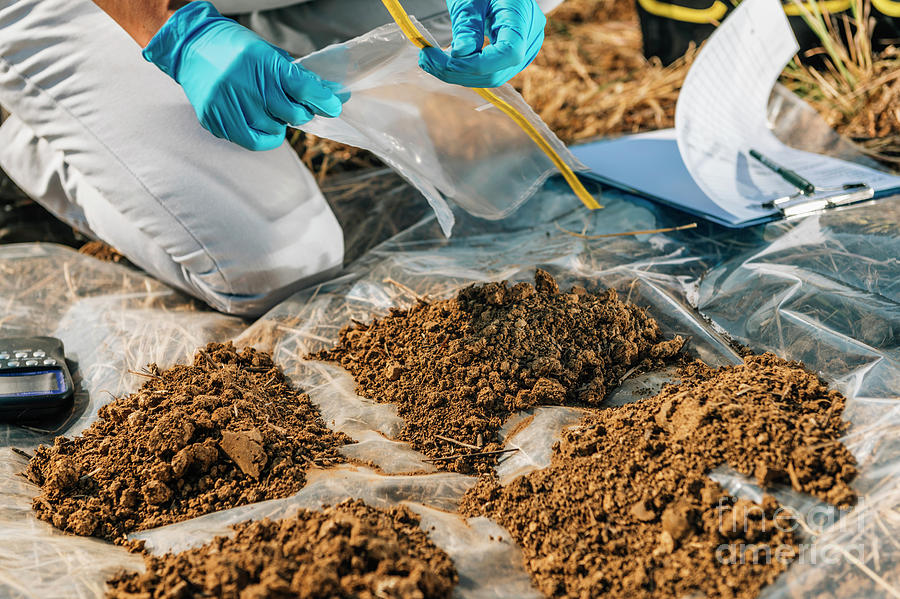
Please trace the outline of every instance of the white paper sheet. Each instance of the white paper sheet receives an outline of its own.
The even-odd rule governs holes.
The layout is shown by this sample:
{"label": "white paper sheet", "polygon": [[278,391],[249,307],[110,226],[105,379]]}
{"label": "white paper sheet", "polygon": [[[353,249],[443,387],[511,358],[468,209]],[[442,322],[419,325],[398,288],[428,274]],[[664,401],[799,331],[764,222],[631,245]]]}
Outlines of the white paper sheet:
{"label": "white paper sheet", "polygon": [[748,155],[749,149],[755,149],[776,163],[798,173],[818,187],[830,187],[859,182],[867,183],[877,191],[900,186],[900,178],[859,165],[820,155],[793,149],[780,142],[770,130],[766,118],[768,97],[779,75],[799,48],[779,0],[744,0],[740,5],[711,36],[691,67],[681,91],[676,109],[676,129],[678,148],[689,173],[704,193],[738,221],[759,218],[761,203],[796,193],[796,188]]}
{"label": "white paper sheet", "polygon": [[591,170],[586,175],[605,184],[637,194],[725,225],[733,226],[740,224],[770,220],[777,211],[760,206],[743,210],[737,215],[721,206],[706,195],[693,179],[681,159],[674,128],[626,136],[614,140],[591,143],[572,147],[573,154]]}

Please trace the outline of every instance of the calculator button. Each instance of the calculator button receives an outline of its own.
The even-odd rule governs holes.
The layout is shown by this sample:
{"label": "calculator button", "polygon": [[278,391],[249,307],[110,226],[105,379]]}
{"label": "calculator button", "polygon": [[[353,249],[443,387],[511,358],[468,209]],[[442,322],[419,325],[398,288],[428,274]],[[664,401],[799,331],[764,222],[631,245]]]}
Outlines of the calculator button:
{"label": "calculator button", "polygon": [[54,359],[50,358],[46,359],[43,362],[44,365],[56,365],[57,363],[58,362]]}
{"label": "calculator button", "polygon": [[12,361],[7,362],[7,366],[10,367],[18,367],[20,366],[20,362],[16,360],[12,360]]}
{"label": "calculator button", "polygon": [[28,357],[29,353],[26,351],[16,351],[15,354],[15,358],[24,358]]}
{"label": "calculator button", "polygon": [[8,360],[10,356],[9,353],[4,352],[0,352],[0,360]]}
{"label": "calculator button", "polygon": [[33,357],[38,358],[43,358],[47,355],[46,354],[43,350],[38,350],[33,352]]}
{"label": "calculator button", "polygon": [[35,366],[39,364],[39,362],[38,360],[30,359],[25,361],[25,365],[28,366]]}

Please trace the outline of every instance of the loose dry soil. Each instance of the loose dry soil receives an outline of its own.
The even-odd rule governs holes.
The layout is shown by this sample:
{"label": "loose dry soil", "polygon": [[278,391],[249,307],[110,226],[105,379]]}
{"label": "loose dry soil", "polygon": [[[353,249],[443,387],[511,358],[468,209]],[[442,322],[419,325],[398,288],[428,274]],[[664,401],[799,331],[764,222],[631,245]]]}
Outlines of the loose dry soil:
{"label": "loose dry soil", "polygon": [[192,365],[177,365],[161,372],[154,364],[148,368],[144,385],[135,393],[116,400],[100,409],[99,420],[76,438],[58,437],[52,446],[38,447],[25,475],[42,488],[33,505],[36,515],[63,530],[81,535],[91,535],[121,542],[128,532],[160,526],[252,502],[289,496],[305,484],[305,470],[313,464],[328,465],[341,460],[337,450],[351,439],[328,429],[306,394],[296,391],[267,354],[248,349],[239,352],[229,344],[211,344],[196,353]]}
{"label": "loose dry soil", "polygon": [[[534,283],[490,283],[463,288],[455,298],[419,304],[408,310],[393,309],[390,314],[367,325],[359,323],[341,330],[337,347],[315,354],[320,359],[340,362],[357,380],[357,393],[377,401],[395,403],[406,424],[399,437],[432,458],[446,459],[455,455],[498,450],[497,432],[511,413],[536,406],[565,404],[597,406],[628,371],[656,368],[678,357],[684,341],[679,337],[665,340],[656,321],[642,309],[619,300],[614,289],[592,294],[579,286],[563,293],[549,273],[538,269]],[[482,458],[460,458],[439,463],[459,472],[486,471],[493,462]],[[437,438],[437,434],[467,444],[468,448]]]}
{"label": "loose dry soil", "polygon": [[458,577],[450,558],[431,543],[419,526],[419,518],[402,506],[380,511],[357,500],[349,500],[320,512],[301,510],[296,516],[276,521],[267,520],[238,524],[234,537],[218,537],[206,545],[180,553],[145,557],[146,573],[124,573],[111,580],[107,597],[111,599],[176,599],[190,597],[216,597],[222,599],[256,599],[280,597],[295,597],[301,599],[441,599],[450,597]]}
{"label": "loose dry soil", "polygon": [[[753,598],[784,569],[796,548],[790,517],[770,495],[761,505],[731,497],[705,475],[715,467],[725,463],[765,485],[778,482],[844,507],[856,499],[849,485],[857,471],[851,453],[837,440],[847,428],[841,417],[845,399],[798,364],[766,354],[745,358],[744,364],[713,370],[697,362],[685,367],[681,384],[667,386],[656,396],[623,406],[598,410],[579,428],[567,432],[555,450],[551,467],[516,479],[505,488],[486,476],[464,497],[462,511],[468,515],[487,515],[508,528],[525,553],[527,566],[539,590],[552,597],[684,597],[691,596]],[[746,563],[728,564],[733,557]]]}

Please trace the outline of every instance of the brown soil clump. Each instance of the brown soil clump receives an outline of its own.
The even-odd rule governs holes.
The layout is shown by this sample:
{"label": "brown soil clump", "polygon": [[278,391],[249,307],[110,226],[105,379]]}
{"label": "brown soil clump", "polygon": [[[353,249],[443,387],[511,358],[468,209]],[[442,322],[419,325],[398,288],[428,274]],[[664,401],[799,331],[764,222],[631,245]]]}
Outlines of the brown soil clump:
{"label": "brown soil clump", "polygon": [[122,542],[128,532],[151,528],[252,502],[289,496],[305,485],[305,471],[311,464],[326,465],[342,460],[336,450],[351,439],[328,429],[307,395],[296,391],[267,354],[250,349],[239,352],[230,344],[210,344],[195,355],[193,365],[176,365],[162,372],[153,364],[147,369],[147,380],[136,393],[116,400],[100,409],[100,418],[80,436],[71,439],[59,436],[51,447],[39,446],[25,474],[42,489],[33,506],[39,517],[68,532]]}
{"label": "brown soil clump", "polygon": [[[472,470],[473,459],[445,460],[451,456],[478,451],[436,438],[436,434],[489,450],[496,450],[497,432],[511,413],[541,405],[598,405],[631,369],[650,369],[678,356],[684,341],[680,338],[665,340],[656,322],[642,309],[619,300],[614,289],[592,294],[579,286],[563,293],[549,273],[538,269],[534,283],[491,283],[463,288],[455,298],[419,304],[408,310],[393,309],[389,315],[368,325],[358,324],[341,330],[337,347],[317,353],[316,358],[340,362],[357,380],[359,394],[379,401],[395,403],[406,424],[399,437],[451,469],[463,472]],[[476,466],[483,471],[491,464],[483,459]]]}
{"label": "brown soil clump", "polygon": [[127,265],[132,265],[118,250],[102,241],[96,240],[92,240],[81,246],[77,251],[81,254],[90,256],[105,262],[121,263]]}
{"label": "brown soil clump", "polygon": [[770,495],[761,505],[728,496],[722,488],[705,475],[724,463],[766,485],[779,481],[843,507],[856,498],[848,483],[856,475],[855,460],[838,440],[847,428],[841,417],[845,399],[796,363],[767,354],[745,358],[745,364],[713,370],[698,363],[685,369],[682,384],[666,386],[657,396],[628,405],[600,410],[580,428],[566,432],[548,468],[516,479],[505,488],[486,478],[464,497],[461,510],[468,515],[488,515],[507,528],[525,552],[526,564],[539,590],[552,597],[683,597],[690,596],[752,598],[785,568],[797,549],[791,519]]}
{"label": "brown soil clump", "polygon": [[381,510],[369,507],[357,500],[349,500],[320,512],[302,510],[294,517],[276,521],[265,520],[237,525],[235,537],[218,537],[209,544],[177,554],[145,557],[147,569],[145,573],[124,573],[111,580],[107,598],[114,599],[192,597],[218,597],[224,599],[254,599],[268,597],[390,599],[428,599],[449,598],[459,577],[448,556],[432,544],[418,525],[418,517],[403,507]]}

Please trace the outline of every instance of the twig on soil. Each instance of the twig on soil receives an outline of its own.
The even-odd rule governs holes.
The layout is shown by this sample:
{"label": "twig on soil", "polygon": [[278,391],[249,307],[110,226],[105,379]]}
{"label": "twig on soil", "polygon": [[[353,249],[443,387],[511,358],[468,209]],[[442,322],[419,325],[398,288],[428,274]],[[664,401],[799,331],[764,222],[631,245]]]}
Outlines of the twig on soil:
{"label": "twig on soil", "polygon": [[414,291],[408,287],[398,282],[391,278],[386,278],[382,280],[385,283],[391,284],[395,286],[402,291],[413,297],[415,299],[420,302],[427,302],[427,298],[419,295]]}
{"label": "twig on soil", "polygon": [[14,447],[10,447],[11,451],[12,451],[17,454],[30,460],[34,457],[33,456],[27,452],[21,449]]}
{"label": "twig on soil", "polygon": [[149,378],[151,379],[158,378],[158,375],[155,375],[150,373],[137,371],[129,369],[128,368],[127,372],[134,375]]}
{"label": "twig on soil", "polygon": [[557,223],[556,226],[561,232],[576,237],[588,240],[592,240],[624,236],[664,233],[692,229],[696,228],[698,225],[695,221],[688,224],[672,227],[649,230],[643,230],[594,235],[588,235],[571,231],[566,229]]}
{"label": "twig on soil", "polygon": [[22,424],[20,427],[26,430],[43,434],[52,434],[54,431],[26,425]]}
{"label": "twig on soil", "polygon": [[793,462],[788,462],[786,468],[789,475],[790,480],[794,489],[798,490],[802,489],[802,485],[800,483],[793,465]]}
{"label": "twig on soil", "polygon": [[424,461],[429,462],[434,462],[447,461],[461,458],[474,457],[485,457],[519,451],[519,448],[510,448],[512,449],[496,450],[498,451],[481,452],[469,454],[457,454],[449,456],[427,459]]}
{"label": "twig on soil", "polygon": [[623,375],[619,380],[618,383],[620,385],[627,379],[636,371],[640,368],[640,364],[630,369],[625,373]]}
{"label": "twig on soil", "polygon": [[481,447],[467,443],[451,438],[436,434],[435,433],[435,438],[457,445],[463,447],[480,451]]}

